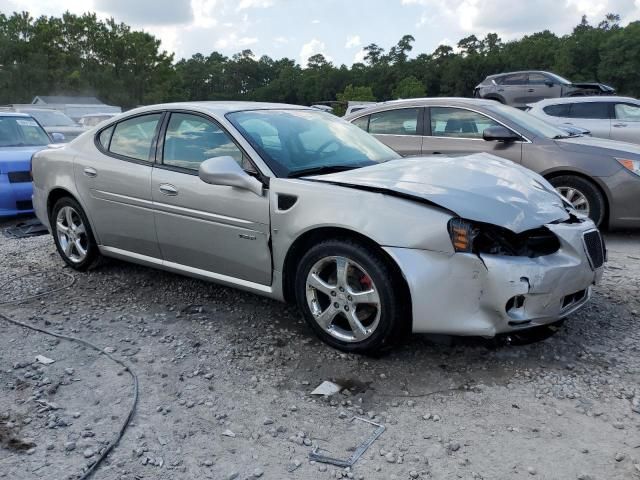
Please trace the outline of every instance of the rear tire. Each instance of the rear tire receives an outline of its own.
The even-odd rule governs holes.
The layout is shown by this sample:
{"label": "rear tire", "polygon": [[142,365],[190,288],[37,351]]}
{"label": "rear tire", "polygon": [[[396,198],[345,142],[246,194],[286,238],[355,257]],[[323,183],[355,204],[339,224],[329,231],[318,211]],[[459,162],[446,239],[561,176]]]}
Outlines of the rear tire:
{"label": "rear tire", "polygon": [[58,252],[67,265],[78,271],[87,271],[100,257],[99,250],[86,215],[77,201],[70,197],[63,197],[56,202],[51,212],[50,221],[51,229]]}
{"label": "rear tire", "polygon": [[309,325],[324,342],[337,349],[352,353],[377,354],[396,343],[410,324],[410,318],[404,301],[403,286],[396,271],[380,251],[350,239],[330,239],[311,247],[299,262],[295,278],[295,291],[297,303]]}
{"label": "rear tire", "polygon": [[602,224],[606,215],[606,206],[604,198],[597,186],[592,182],[582,177],[571,175],[561,175],[563,176],[552,177],[549,181],[563,197],[569,201],[579,213],[585,213],[591,218],[598,227]]}

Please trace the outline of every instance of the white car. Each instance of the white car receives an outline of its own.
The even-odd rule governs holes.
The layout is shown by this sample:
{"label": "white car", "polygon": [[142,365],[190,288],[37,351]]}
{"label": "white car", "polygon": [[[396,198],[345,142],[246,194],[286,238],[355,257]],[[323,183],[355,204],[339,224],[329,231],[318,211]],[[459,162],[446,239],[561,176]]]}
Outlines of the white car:
{"label": "white car", "polygon": [[593,97],[580,97],[558,98],[544,100],[529,105],[528,113],[560,127],[565,126],[572,126],[586,129],[590,131],[592,136],[602,138],[640,144],[640,100],[628,97],[606,96],[595,96]]}

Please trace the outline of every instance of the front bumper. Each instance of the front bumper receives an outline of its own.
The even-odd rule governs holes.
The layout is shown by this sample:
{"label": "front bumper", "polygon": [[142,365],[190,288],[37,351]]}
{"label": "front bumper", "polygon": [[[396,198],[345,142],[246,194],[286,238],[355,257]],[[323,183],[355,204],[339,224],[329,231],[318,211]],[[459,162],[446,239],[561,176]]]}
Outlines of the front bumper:
{"label": "front bumper", "polygon": [[11,183],[7,174],[4,173],[0,175],[0,217],[6,217],[33,213],[33,207],[31,202],[32,188],[32,182]]}
{"label": "front bumper", "polygon": [[491,336],[551,323],[572,313],[584,305],[590,297],[592,286],[601,279],[603,267],[592,269],[583,241],[584,232],[595,229],[593,223],[589,221],[580,224],[546,225],[559,238],[561,245],[559,250],[553,254],[535,258],[491,255],[455,254],[390,247],[384,248],[399,265],[409,285],[412,299],[413,332],[465,335]]}

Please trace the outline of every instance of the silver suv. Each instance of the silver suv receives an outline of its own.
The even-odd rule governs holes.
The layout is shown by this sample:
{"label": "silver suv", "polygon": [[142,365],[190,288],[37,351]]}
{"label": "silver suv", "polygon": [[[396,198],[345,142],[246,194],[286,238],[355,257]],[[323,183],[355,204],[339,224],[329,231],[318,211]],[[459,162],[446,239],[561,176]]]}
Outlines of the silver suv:
{"label": "silver suv", "polygon": [[474,97],[494,100],[518,108],[525,108],[527,104],[539,101],[543,99],[571,96],[614,94],[615,90],[607,85],[589,82],[574,83],[556,74],[544,71],[520,71],[487,76],[474,90]]}

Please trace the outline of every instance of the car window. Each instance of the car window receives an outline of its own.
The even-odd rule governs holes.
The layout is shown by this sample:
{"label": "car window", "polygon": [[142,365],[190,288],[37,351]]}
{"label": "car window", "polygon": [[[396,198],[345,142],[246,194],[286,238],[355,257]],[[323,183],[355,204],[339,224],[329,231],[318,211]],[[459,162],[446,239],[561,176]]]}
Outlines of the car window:
{"label": "car window", "polygon": [[618,103],[619,104],[615,104],[615,118],[619,120],[635,122],[640,122],[640,106],[635,105]]}
{"label": "car window", "polygon": [[352,123],[360,128],[365,131],[368,131],[369,120],[369,116],[363,116],[352,121]]}
{"label": "car window", "polygon": [[150,156],[152,143],[161,114],[157,113],[135,117],[118,123],[115,127],[110,144],[109,151],[115,154],[121,155],[139,160],[150,161]]}
{"label": "car window", "polygon": [[482,138],[483,132],[486,128],[499,125],[498,123],[486,116],[469,110],[449,107],[431,107],[431,132],[432,136],[465,138]]}
{"label": "car window", "polygon": [[417,127],[420,108],[407,108],[403,109],[390,110],[371,114],[369,122],[369,133],[374,134],[412,135],[418,135]]}
{"label": "car window", "polygon": [[519,73],[505,76],[500,84],[507,85],[523,85],[527,84],[528,80],[528,73]]}
{"label": "car window", "polygon": [[51,142],[50,138],[42,128],[33,118],[27,117],[20,117],[8,116],[6,117],[0,117],[0,147],[37,146],[47,145]]}
{"label": "car window", "polygon": [[555,105],[544,106],[543,111],[548,115],[558,117],[569,117],[570,104],[557,104]]}
{"label": "car window", "polygon": [[99,135],[98,140],[101,145],[105,150],[109,150],[109,144],[114,128],[113,126],[110,127],[102,131]]}
{"label": "car window", "polygon": [[163,164],[170,165],[194,170],[198,170],[200,163],[211,158],[223,156],[231,156],[243,167],[243,153],[225,131],[216,123],[197,115],[181,113],[172,113],[166,132],[163,153]]}
{"label": "car window", "polygon": [[571,104],[569,115],[570,118],[592,119],[610,119],[609,108],[609,103],[603,102],[582,102]]}
{"label": "car window", "polygon": [[30,115],[38,120],[40,124],[46,127],[63,126],[77,126],[77,124],[70,118],[62,112],[57,110],[31,109],[23,109],[22,111]]}
{"label": "car window", "polygon": [[541,73],[530,73],[528,77],[528,83],[531,85],[543,85],[552,80],[547,77],[547,76]]}

